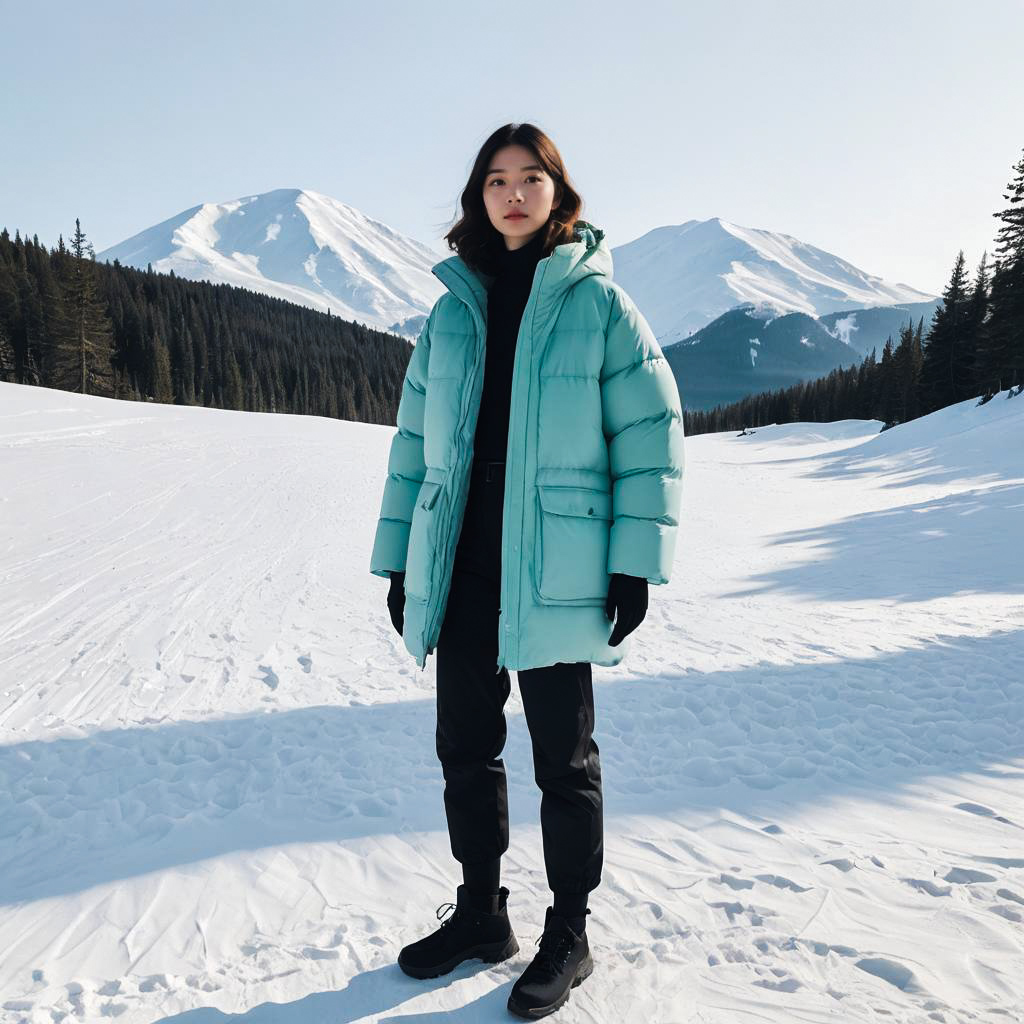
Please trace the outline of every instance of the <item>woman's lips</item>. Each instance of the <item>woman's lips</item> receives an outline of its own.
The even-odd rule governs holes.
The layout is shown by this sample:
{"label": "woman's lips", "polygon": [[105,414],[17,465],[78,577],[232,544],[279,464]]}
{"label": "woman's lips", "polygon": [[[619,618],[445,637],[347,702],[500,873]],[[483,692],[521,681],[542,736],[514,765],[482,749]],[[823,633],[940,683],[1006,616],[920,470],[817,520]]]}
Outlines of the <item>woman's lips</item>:
{"label": "woman's lips", "polygon": [[505,219],[523,219],[527,218],[525,214],[510,214],[506,215]]}

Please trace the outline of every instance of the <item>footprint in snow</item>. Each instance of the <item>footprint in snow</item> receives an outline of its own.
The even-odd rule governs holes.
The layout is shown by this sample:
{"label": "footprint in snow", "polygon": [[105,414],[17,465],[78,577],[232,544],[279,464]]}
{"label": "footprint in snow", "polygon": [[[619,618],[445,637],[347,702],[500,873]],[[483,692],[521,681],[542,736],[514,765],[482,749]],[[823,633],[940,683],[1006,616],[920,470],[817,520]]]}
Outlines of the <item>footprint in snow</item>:
{"label": "footprint in snow", "polygon": [[970,869],[954,867],[944,876],[944,880],[956,884],[966,884],[997,881],[995,876],[983,872]]}
{"label": "footprint in snow", "polygon": [[804,887],[783,876],[772,874],[764,874],[755,876],[757,880],[774,886],[781,889],[786,889],[797,893],[801,893],[809,891],[810,887]]}
{"label": "footprint in snow", "polygon": [[723,884],[734,890],[752,889],[754,885],[753,881],[735,877],[730,874],[720,874],[718,881]]}
{"label": "footprint in snow", "polygon": [[859,955],[858,951],[852,947],[842,945],[838,945],[816,940],[798,940],[794,939],[789,947],[785,946],[782,948],[795,948],[798,941],[809,947],[815,954],[822,957],[827,956],[830,952],[842,957],[852,958]]}
{"label": "footprint in snow", "polygon": [[950,895],[952,888],[950,885],[943,886],[928,880],[905,878],[900,880],[914,888],[924,892],[933,897],[941,897]]}
{"label": "footprint in snow", "polygon": [[838,870],[845,873],[853,870],[854,865],[849,859],[841,858],[822,862],[824,866],[830,866],[834,867]]}
{"label": "footprint in snow", "polygon": [[801,983],[796,979],[792,977],[788,977],[778,981],[774,981],[769,979],[759,979],[753,982],[754,985],[779,992],[790,993],[794,992],[801,987]]}
{"label": "footprint in snow", "polygon": [[919,984],[913,972],[905,966],[894,961],[885,958],[877,957],[875,958],[866,958],[856,962],[855,966],[864,971],[877,977],[904,992],[915,993],[923,993],[924,989]]}
{"label": "footprint in snow", "polygon": [[955,805],[955,809],[959,809],[972,814],[983,817],[987,817],[999,822],[1011,825],[1015,824],[1004,816],[996,814],[996,812],[984,805],[970,802],[963,802]]}
{"label": "footprint in snow", "polygon": [[313,960],[332,959],[339,959],[339,951],[335,949],[321,949],[314,947],[306,947],[302,949],[302,954],[306,957]]}
{"label": "footprint in snow", "polygon": [[1024,922],[1024,915],[1012,908],[1001,905],[989,906],[990,911],[1012,922],[1017,923]]}

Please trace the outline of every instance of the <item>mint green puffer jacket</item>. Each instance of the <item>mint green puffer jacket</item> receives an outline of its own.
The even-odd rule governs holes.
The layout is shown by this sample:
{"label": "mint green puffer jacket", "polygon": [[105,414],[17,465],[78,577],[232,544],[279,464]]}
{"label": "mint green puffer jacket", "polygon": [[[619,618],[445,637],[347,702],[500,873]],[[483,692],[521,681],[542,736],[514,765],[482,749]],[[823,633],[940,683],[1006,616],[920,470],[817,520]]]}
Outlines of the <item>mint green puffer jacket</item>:
{"label": "mint green puffer jacket", "polygon": [[[653,585],[670,581],[682,494],[684,438],[680,396],[674,376],[646,320],[612,276],[612,259],[601,229],[578,220],[574,238],[539,261],[518,334],[512,385],[503,513],[497,669],[523,670],[565,661],[614,666],[628,653],[631,636],[614,648],[607,644],[613,626],[604,609],[611,573],[645,577]],[[434,304],[411,356],[402,390],[370,564],[371,573],[386,578],[391,570],[405,570],[404,644],[422,669],[436,646],[450,588],[454,555],[465,509],[483,378],[488,279],[455,255],[431,268],[448,290]]]}

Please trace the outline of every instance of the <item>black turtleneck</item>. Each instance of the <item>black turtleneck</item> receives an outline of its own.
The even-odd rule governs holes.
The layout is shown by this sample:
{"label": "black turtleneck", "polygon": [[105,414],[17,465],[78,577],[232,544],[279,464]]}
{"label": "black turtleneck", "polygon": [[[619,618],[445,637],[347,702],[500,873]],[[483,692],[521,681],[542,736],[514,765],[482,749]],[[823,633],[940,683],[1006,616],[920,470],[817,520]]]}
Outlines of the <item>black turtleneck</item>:
{"label": "black turtleneck", "polygon": [[484,377],[480,411],[474,441],[474,459],[505,460],[507,451],[513,366],[520,323],[532,286],[536,266],[542,255],[543,231],[538,231],[529,242],[515,250],[500,248],[496,254],[495,275],[488,291],[486,347]]}

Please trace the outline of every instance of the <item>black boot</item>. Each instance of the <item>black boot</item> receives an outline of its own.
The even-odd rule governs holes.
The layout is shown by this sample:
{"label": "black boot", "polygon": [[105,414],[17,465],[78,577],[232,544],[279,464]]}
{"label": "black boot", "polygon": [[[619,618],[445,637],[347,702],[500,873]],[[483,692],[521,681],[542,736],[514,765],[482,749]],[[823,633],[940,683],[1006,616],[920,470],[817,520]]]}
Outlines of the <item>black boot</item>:
{"label": "black boot", "polygon": [[547,907],[544,931],[539,941],[540,950],[512,988],[508,1002],[508,1010],[529,1020],[539,1018],[554,1012],[568,1000],[571,988],[576,987],[592,973],[594,966],[585,930],[579,935],[572,929],[564,918],[553,914],[553,907]]}
{"label": "black boot", "polygon": [[506,902],[510,891],[502,885],[498,894],[490,897],[490,904],[485,910],[474,906],[469,888],[463,883],[457,887],[457,904],[447,903],[437,909],[437,918],[442,919],[449,908],[455,908],[453,913],[431,934],[403,948],[398,956],[398,965],[406,974],[419,979],[433,978],[448,973],[465,960],[477,958],[487,963],[497,963],[517,953],[519,946],[508,920]]}

